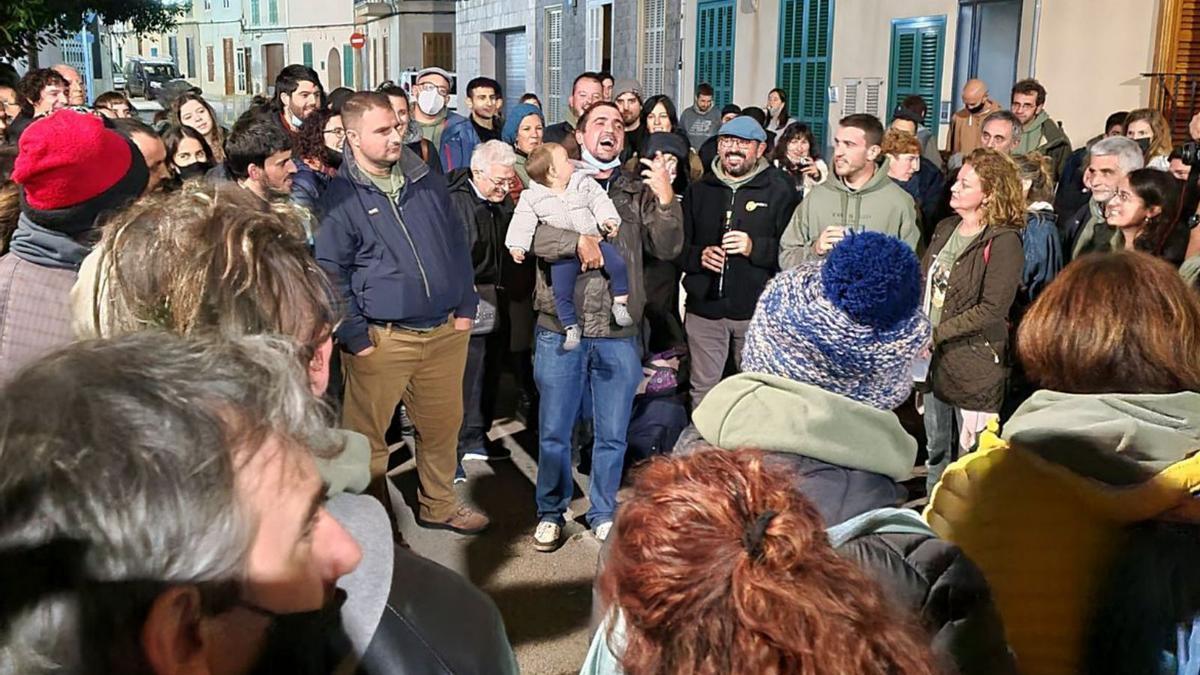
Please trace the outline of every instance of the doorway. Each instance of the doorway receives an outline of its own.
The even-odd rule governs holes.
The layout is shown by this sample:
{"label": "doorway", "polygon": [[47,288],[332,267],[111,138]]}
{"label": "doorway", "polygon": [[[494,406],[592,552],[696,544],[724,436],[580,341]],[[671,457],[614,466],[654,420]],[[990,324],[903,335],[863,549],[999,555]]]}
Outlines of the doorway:
{"label": "doorway", "polygon": [[968,79],[977,78],[986,82],[991,97],[1003,107],[1008,108],[1011,89],[1016,80],[1022,5],[1022,0],[960,0],[953,98],[953,110],[962,109],[961,91]]}
{"label": "doorway", "polygon": [[342,71],[341,54],[336,47],[330,50],[327,62],[327,75],[326,79],[330,91],[343,86],[342,79]]}
{"label": "doorway", "polygon": [[273,97],[275,80],[284,66],[284,46],[281,44],[270,44],[263,47],[264,59],[264,70],[263,74],[264,80],[263,90]]}

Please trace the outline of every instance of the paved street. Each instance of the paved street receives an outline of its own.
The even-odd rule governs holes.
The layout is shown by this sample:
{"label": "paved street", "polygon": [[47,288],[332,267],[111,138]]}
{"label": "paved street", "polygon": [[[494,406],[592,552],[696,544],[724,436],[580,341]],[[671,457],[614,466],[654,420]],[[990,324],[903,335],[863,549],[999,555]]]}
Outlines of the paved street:
{"label": "paved street", "polygon": [[[500,609],[523,673],[538,675],[577,674],[590,640],[591,586],[600,545],[581,522],[569,522],[564,532],[565,544],[555,553],[539,553],[532,548],[532,533],[537,523],[534,502],[534,478],[536,471],[536,439],[518,421],[497,424],[491,433],[513,451],[513,461],[467,463],[468,482],[457,487],[463,498],[483,509],[492,519],[493,525],[483,536],[469,537],[417,527],[413,514],[417,506],[415,464],[410,460],[393,472],[393,480],[408,508],[399,508],[402,532],[414,550],[464,575],[491,596]],[[576,498],[567,518],[580,517],[587,509],[587,499]],[[577,476],[577,485],[586,487],[586,477]]]}

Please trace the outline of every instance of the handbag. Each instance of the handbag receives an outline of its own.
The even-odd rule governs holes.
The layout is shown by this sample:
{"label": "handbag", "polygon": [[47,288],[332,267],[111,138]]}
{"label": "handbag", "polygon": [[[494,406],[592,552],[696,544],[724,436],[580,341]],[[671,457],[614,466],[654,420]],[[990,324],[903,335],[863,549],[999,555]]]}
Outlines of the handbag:
{"label": "handbag", "polygon": [[477,285],[476,289],[479,299],[476,317],[470,335],[487,335],[495,331],[498,320],[498,298],[496,286],[492,284]]}

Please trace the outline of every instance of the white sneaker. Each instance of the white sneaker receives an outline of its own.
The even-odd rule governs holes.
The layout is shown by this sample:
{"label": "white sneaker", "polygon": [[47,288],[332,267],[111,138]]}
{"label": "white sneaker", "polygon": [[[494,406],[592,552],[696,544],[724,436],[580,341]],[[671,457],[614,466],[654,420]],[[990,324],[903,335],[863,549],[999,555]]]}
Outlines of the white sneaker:
{"label": "white sneaker", "polygon": [[543,521],[538,524],[534,536],[536,550],[542,552],[552,552],[558,547],[561,534],[561,527],[553,522]]}
{"label": "white sneaker", "polygon": [[612,526],[612,522],[610,521],[601,524],[594,529],[594,534],[597,539],[602,542],[606,541]]}

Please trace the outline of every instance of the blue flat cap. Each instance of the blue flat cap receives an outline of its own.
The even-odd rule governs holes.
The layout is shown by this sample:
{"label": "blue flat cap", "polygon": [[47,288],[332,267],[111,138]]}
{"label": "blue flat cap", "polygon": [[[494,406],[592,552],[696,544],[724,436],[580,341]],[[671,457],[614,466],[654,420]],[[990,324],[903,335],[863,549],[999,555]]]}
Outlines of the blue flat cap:
{"label": "blue flat cap", "polygon": [[767,139],[765,130],[759,123],[750,117],[742,115],[737,117],[722,125],[717,136],[730,136],[742,139],[765,143]]}

